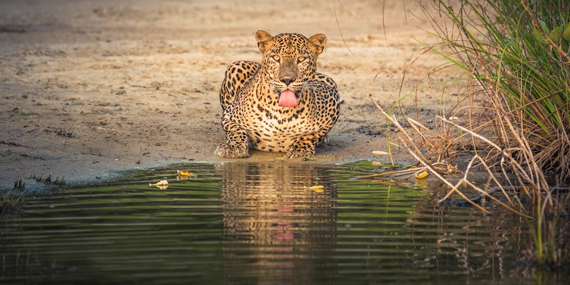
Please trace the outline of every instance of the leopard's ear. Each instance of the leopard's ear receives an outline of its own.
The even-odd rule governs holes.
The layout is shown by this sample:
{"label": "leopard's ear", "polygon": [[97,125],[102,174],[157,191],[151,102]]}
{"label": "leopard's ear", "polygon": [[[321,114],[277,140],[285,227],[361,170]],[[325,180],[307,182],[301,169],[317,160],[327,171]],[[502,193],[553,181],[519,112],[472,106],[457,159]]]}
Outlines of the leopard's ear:
{"label": "leopard's ear", "polygon": [[258,42],[258,47],[263,54],[269,45],[273,38],[270,34],[262,30],[258,30],[256,33],[255,37],[257,42]]}
{"label": "leopard's ear", "polygon": [[311,49],[318,55],[322,52],[327,41],[327,39],[325,35],[323,34],[318,34],[314,35],[309,38],[309,42],[311,43]]}

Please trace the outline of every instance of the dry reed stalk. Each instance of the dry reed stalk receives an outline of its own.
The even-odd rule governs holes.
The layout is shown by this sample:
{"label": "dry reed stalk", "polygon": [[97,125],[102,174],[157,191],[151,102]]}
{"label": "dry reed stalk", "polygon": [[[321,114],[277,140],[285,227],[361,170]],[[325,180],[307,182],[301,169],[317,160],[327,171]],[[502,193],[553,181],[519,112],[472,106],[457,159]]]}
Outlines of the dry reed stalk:
{"label": "dry reed stalk", "polygon": [[379,110],[386,118],[388,120],[396,126],[407,139],[410,144],[414,149],[413,152],[403,139],[399,138],[401,142],[411,155],[433,174],[452,189],[450,192],[455,192],[467,201],[477,208],[486,213],[490,213],[488,211],[479,205],[469,200],[469,198],[456,189],[461,185],[453,185],[439,174],[433,166],[431,162],[425,158],[411,137],[399,123],[396,119],[389,116],[378,103],[371,93],[371,97],[374,103]]}
{"label": "dry reed stalk", "polygon": [[374,174],[370,175],[356,177],[356,179],[365,179],[377,177],[394,175],[397,174],[403,174],[420,170],[425,169],[421,167],[419,168],[413,168],[395,171],[391,171],[387,172]]}
{"label": "dry reed stalk", "polygon": [[[463,185],[469,186],[483,196],[488,197],[507,209],[519,215],[529,219],[533,219],[532,217],[513,208],[514,203],[505,190],[506,187],[511,188],[518,186],[502,186],[483,158],[477,155],[473,157],[470,161],[463,177],[459,182],[454,185],[440,175],[431,162],[424,157],[417,146],[409,135],[394,117],[388,115],[373,97],[371,96],[374,103],[379,110],[386,118],[389,121],[397,127],[406,138],[411,147],[401,138],[399,139],[413,157],[420,162],[427,169],[452,189],[448,191],[446,196],[439,201],[440,203],[456,193],[474,206],[483,211],[489,212],[463,194],[458,188]],[[533,158],[532,152],[525,138],[520,136],[507,117],[504,118],[504,122],[509,128],[508,132],[504,125],[499,125],[502,132],[512,134],[515,140],[520,144],[518,148],[502,148],[485,137],[454,122],[440,116],[435,116],[444,123],[451,125],[474,137],[487,144],[502,154],[501,165],[502,171],[506,174],[505,165],[515,171],[517,178],[522,185],[523,180],[532,185],[524,189],[538,189],[536,193],[540,195],[540,188],[544,189],[545,178]],[[508,205],[499,200],[486,191],[470,182],[467,177],[476,159],[484,166],[491,179],[497,184],[503,195],[508,201]],[[412,119],[405,117],[406,121],[409,122],[415,132],[425,139],[425,137],[417,126],[427,129],[423,125]],[[514,150],[521,152],[528,168],[523,167],[511,154]],[[411,170],[399,171],[365,176],[366,178],[393,174],[411,171]],[[497,104],[495,109],[499,114],[504,112],[502,105]],[[547,190],[547,198],[544,202],[549,201],[552,206],[552,200]],[[518,206],[522,206],[520,199],[517,198]],[[543,212],[546,205],[542,205]]]}

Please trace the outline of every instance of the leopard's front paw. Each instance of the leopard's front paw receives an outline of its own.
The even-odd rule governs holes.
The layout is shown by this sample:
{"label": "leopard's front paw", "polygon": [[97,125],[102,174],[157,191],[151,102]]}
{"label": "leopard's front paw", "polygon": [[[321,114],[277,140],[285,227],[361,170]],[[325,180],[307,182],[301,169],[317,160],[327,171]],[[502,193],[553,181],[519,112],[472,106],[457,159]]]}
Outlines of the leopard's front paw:
{"label": "leopard's front paw", "polygon": [[244,158],[249,156],[249,150],[247,146],[232,146],[225,144],[218,146],[215,151],[215,154],[226,158]]}
{"label": "leopard's front paw", "polygon": [[287,154],[287,157],[292,159],[297,158],[308,158],[313,157],[314,153],[314,150],[302,149],[291,149],[293,150],[289,150]]}

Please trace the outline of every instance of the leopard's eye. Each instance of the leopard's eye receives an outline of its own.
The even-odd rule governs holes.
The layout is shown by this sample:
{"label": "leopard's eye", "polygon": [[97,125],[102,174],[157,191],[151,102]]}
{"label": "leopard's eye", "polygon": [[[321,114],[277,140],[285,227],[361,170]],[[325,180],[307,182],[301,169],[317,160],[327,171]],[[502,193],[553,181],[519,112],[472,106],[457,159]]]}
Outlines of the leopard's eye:
{"label": "leopard's eye", "polygon": [[306,58],[301,56],[301,57],[298,58],[298,61],[299,63],[305,61],[306,59]]}
{"label": "leopard's eye", "polygon": [[272,58],[273,60],[278,61],[280,60],[280,56],[278,55],[273,55]]}

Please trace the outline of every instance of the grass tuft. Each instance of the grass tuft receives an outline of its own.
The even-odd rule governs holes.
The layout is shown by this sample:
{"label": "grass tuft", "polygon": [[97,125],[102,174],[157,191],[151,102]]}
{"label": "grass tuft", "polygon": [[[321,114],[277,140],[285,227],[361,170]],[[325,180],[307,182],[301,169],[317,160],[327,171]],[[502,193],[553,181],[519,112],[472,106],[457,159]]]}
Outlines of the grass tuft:
{"label": "grass tuft", "polygon": [[0,214],[8,214],[18,210],[26,203],[25,196],[25,184],[22,180],[18,180],[14,182],[14,187],[7,191],[0,191]]}

